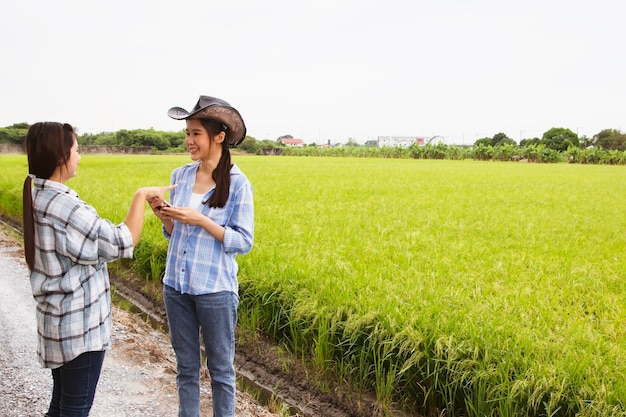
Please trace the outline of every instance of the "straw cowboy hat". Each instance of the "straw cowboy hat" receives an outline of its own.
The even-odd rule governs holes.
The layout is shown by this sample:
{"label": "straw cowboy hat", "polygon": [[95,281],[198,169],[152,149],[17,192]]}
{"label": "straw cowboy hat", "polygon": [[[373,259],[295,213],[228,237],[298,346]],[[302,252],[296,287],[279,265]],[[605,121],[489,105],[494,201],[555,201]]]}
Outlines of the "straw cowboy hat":
{"label": "straw cowboy hat", "polygon": [[168,110],[168,116],[176,120],[195,119],[200,119],[204,118],[217,120],[223,123],[226,127],[227,139],[230,146],[235,147],[243,141],[246,135],[246,126],[239,112],[227,102],[218,98],[201,95],[193,109],[189,112],[180,107],[173,107]]}

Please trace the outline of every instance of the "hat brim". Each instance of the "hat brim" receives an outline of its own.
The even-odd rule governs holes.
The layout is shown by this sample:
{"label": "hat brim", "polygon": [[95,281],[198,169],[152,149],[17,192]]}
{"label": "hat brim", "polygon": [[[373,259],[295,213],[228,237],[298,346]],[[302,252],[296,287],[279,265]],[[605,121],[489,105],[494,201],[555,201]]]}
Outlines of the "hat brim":
{"label": "hat brim", "polygon": [[191,114],[191,113],[180,107],[173,107],[168,110],[168,116],[174,119],[179,120],[183,120],[188,118]]}
{"label": "hat brim", "polygon": [[168,116],[176,120],[199,119],[213,119],[222,122],[227,128],[228,145],[232,147],[239,145],[245,139],[246,133],[246,127],[242,117],[236,109],[226,106],[212,105],[189,112],[180,107],[173,107],[168,110]]}

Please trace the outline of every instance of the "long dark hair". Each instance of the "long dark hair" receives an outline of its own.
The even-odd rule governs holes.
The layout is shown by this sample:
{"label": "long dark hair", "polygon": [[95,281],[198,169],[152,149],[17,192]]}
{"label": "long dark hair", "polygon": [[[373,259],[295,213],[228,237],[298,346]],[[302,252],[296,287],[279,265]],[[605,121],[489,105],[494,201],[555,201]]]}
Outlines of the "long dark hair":
{"label": "long dark hair", "polygon": [[217,166],[212,173],[212,177],[216,185],[215,191],[208,200],[209,207],[224,207],[229,197],[230,183],[231,182],[230,173],[232,167],[231,158],[228,142],[228,130],[226,126],[219,121],[211,119],[199,119],[202,125],[209,135],[211,142],[220,132],[225,132],[226,136],[222,144],[222,154]]}
{"label": "long dark hair", "polygon": [[39,122],[31,126],[28,131],[25,143],[25,150],[27,154],[29,174],[24,181],[23,194],[23,219],[24,239],[25,259],[30,270],[34,270],[35,239],[32,194],[32,179],[36,177],[47,179],[51,177],[56,168],[67,163],[70,158],[71,150],[75,140],[75,133],[72,125],[53,122]]}

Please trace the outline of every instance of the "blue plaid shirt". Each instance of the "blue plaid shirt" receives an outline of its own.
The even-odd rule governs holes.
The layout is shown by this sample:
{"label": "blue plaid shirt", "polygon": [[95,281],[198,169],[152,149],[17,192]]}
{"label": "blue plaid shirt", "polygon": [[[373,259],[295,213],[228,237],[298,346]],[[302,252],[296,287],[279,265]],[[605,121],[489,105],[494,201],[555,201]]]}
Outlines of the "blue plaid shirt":
{"label": "blue plaid shirt", "polygon": [[33,193],[33,206],[35,225],[35,251],[34,268],[30,276],[32,292],[37,304],[36,312],[38,331],[38,358],[44,368],[58,368],[83,353],[107,349],[111,342],[110,284],[106,262],[133,256],[132,235],[124,222],[117,226],[98,216],[95,209],[81,200],[75,192],[63,184],[53,181],[35,178]]}
{"label": "blue plaid shirt", "polygon": [[[254,232],[254,210],[252,188],[248,179],[237,166],[233,165],[230,173],[231,177],[229,197],[224,208],[212,208],[207,204],[202,204],[200,212],[225,228],[224,243],[218,240],[200,226],[183,224],[174,220],[171,237],[164,229],[164,234],[169,240],[165,275],[162,283],[184,294],[199,295],[227,291],[238,293],[238,282],[237,278],[238,266],[235,258],[237,254],[246,254],[252,249]],[[196,161],[174,170],[171,177],[171,183],[179,185],[170,191],[171,204],[175,206],[188,207],[200,161]],[[214,191],[215,186],[201,199],[205,203]]]}

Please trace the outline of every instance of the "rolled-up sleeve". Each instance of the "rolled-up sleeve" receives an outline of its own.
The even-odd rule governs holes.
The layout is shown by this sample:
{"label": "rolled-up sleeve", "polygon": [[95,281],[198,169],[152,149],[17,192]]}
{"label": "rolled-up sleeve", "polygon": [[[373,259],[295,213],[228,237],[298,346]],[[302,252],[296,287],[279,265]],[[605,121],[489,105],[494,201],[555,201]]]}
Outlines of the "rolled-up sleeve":
{"label": "rolled-up sleeve", "polygon": [[72,214],[73,221],[68,224],[65,232],[66,240],[65,245],[68,257],[78,264],[95,264],[103,262],[108,262],[123,258],[131,258],[133,254],[133,246],[132,235],[126,224],[113,225],[109,220],[101,218],[89,206],[77,206]]}
{"label": "rolled-up sleeve", "polygon": [[254,206],[252,188],[248,181],[242,181],[234,197],[234,205],[231,219],[226,226],[223,245],[226,253],[232,252],[236,253],[245,254],[251,251],[254,241]]}

